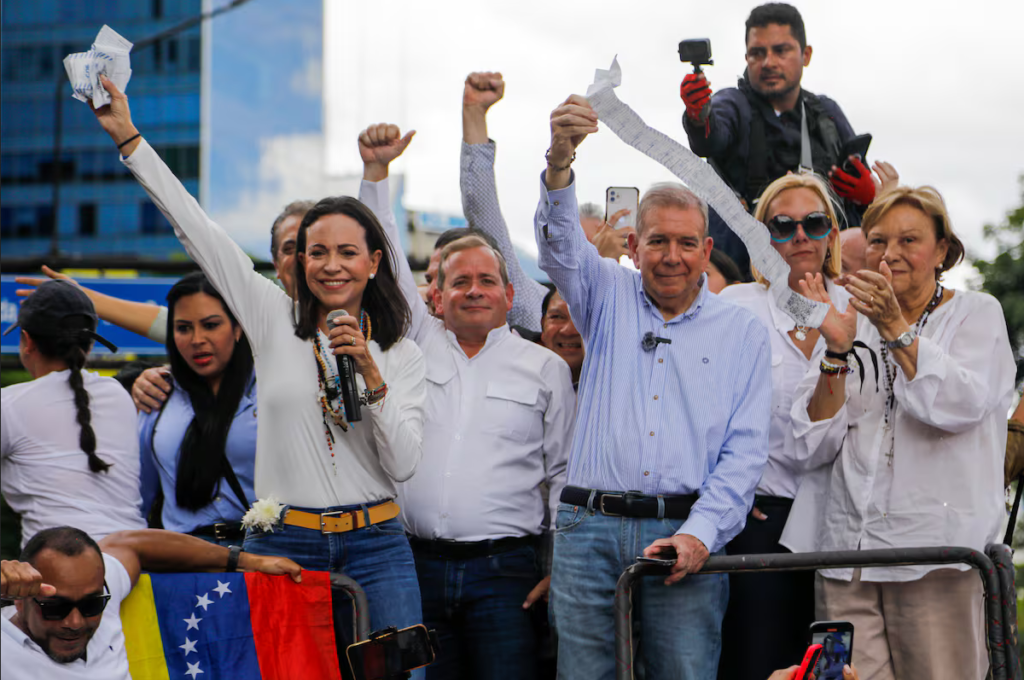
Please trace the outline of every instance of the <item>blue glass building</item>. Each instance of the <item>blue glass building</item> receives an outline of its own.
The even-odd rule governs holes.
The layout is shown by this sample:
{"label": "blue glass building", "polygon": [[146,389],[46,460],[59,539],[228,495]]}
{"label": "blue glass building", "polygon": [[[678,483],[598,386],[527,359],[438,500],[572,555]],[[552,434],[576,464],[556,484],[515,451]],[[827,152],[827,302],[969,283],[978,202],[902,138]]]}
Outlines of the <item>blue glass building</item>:
{"label": "blue glass building", "polygon": [[[55,238],[61,256],[112,256],[163,259],[185,257],[167,222],[122,165],[108,136],[101,130],[88,106],[73,98],[61,60],[69,53],[87,51],[103,23],[135,43],[202,12],[203,0],[5,0],[0,11],[2,50],[0,61],[0,231],[4,259],[47,255]],[[201,76],[204,56],[200,26],[131,53],[132,77],[127,89],[135,123],[193,195],[199,196],[201,145]],[[62,83],[59,95],[62,109],[62,141],[59,162],[54,161],[57,80]],[[59,205],[54,209],[54,173],[60,173]]]}

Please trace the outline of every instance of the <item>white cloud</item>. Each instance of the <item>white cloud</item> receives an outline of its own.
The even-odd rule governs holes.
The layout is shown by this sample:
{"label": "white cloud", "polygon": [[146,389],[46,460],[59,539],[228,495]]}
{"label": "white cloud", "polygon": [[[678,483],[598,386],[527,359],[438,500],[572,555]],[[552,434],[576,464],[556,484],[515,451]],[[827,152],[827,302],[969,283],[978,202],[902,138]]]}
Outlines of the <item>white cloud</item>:
{"label": "white cloud", "polygon": [[296,94],[306,97],[316,99],[320,99],[323,76],[322,69],[322,61],[319,55],[307,59],[302,69],[293,73],[290,82],[291,90]]}
{"label": "white cloud", "polygon": [[248,252],[264,259],[269,259],[270,229],[273,221],[285,205],[295,200],[306,199],[316,200],[328,195],[353,194],[358,192],[358,177],[328,178],[324,171],[324,140],[321,134],[296,134],[268,138],[260,141],[261,154],[257,170],[258,184],[242,191],[235,206],[212,214],[211,218],[220,225]]}

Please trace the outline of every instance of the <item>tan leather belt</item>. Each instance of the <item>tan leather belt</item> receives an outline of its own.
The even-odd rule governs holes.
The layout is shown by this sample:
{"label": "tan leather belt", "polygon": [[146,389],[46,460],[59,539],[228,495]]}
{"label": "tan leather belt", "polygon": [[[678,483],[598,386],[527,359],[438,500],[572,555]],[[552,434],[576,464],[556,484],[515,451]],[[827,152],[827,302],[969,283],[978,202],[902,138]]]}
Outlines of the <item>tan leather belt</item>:
{"label": "tan leather belt", "polygon": [[293,509],[289,509],[283,520],[284,524],[320,531],[322,533],[341,533],[363,528],[367,526],[366,515],[369,514],[369,524],[377,524],[397,517],[400,511],[399,507],[393,500],[375,506],[369,507],[366,513],[361,509],[320,513],[311,513]]}

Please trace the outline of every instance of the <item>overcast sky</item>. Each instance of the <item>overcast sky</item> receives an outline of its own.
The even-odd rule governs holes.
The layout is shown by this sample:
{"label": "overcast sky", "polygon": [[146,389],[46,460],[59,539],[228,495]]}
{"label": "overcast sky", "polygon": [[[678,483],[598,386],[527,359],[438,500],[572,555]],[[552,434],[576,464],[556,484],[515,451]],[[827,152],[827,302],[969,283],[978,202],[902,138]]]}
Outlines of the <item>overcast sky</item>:
{"label": "overcast sky", "polygon": [[[399,168],[407,173],[405,204],[410,209],[461,212],[458,184],[461,91],[467,72],[498,69],[507,80],[506,98],[491,110],[489,135],[498,142],[497,171],[502,207],[516,242],[532,245],[532,215],[538,199],[538,180],[549,139],[548,115],[569,93],[584,93],[596,67],[607,68],[616,53],[624,74],[618,95],[651,125],[685,144],[678,87],[689,67],[678,62],[677,43],[684,38],[710,37],[716,65],[706,68],[713,90],[733,86],[744,67],[744,21],[754,4],[731,0],[666,2],[593,0],[586,3],[535,1],[357,2],[325,0],[324,41],[324,113],[326,163],[334,173],[358,170],[354,133],[369,122],[388,121],[419,131]],[[1020,32],[1024,22],[1024,1],[1004,1],[914,3],[874,0],[846,2],[796,2],[803,15],[814,56],[802,79],[806,89],[835,98],[858,133],[869,132],[875,137],[868,158],[892,161],[906,184],[934,184],[947,199],[955,228],[973,252],[990,254],[980,235],[985,222],[998,222],[1019,200],[1016,176],[1024,170],[1024,80]],[[607,185],[646,186],[669,178],[667,171],[618,140],[606,127],[582,144],[576,164],[579,200],[602,202]]]}

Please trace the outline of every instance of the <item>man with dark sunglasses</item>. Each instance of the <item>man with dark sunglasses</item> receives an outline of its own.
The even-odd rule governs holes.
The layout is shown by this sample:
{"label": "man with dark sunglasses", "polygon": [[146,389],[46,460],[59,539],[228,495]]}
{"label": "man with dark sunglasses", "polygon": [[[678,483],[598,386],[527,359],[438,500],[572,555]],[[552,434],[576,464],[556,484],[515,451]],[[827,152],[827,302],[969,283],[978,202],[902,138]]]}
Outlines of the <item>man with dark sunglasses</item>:
{"label": "man with dark sunglasses", "polygon": [[130,678],[120,615],[120,605],[134,587],[141,571],[199,571],[238,570],[290,575],[296,582],[301,581],[301,567],[287,558],[259,556],[212,544],[188,535],[159,530],[126,531],[110,535],[98,544],[83,531],[68,526],[39,531],[26,545],[19,561],[3,561],[0,565],[0,596],[14,601],[14,606],[3,608],[0,618],[0,673],[4,680],[66,678]]}

